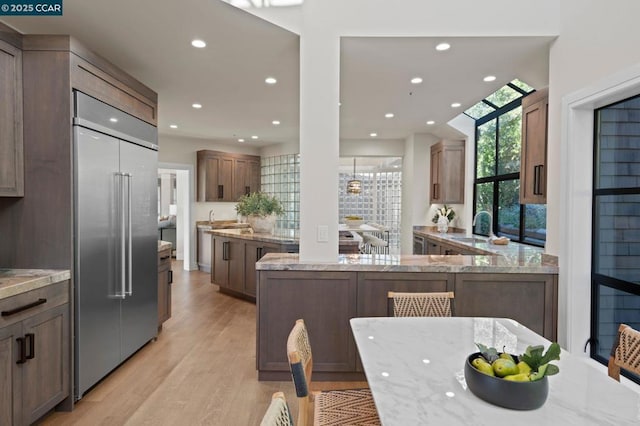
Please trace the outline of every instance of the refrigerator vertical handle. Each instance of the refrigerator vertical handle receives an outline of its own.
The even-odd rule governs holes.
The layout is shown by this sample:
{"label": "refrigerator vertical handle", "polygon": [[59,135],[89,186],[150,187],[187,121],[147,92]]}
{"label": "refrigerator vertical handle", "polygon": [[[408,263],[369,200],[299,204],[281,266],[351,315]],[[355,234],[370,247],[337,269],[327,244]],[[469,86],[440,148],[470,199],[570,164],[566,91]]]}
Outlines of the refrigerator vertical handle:
{"label": "refrigerator vertical handle", "polygon": [[125,295],[132,296],[133,291],[132,276],[132,178],[132,174],[126,172],[127,182],[127,188],[128,196],[127,194],[128,203],[127,207],[128,225],[128,263],[127,267],[128,281],[128,289],[125,293]]}
{"label": "refrigerator vertical handle", "polygon": [[119,186],[118,184],[120,203],[119,209],[120,221],[120,292],[116,293],[116,297],[123,299],[125,298],[126,275],[125,264],[126,266],[126,248],[125,209],[124,177],[126,174],[118,172],[117,174],[119,181]]}

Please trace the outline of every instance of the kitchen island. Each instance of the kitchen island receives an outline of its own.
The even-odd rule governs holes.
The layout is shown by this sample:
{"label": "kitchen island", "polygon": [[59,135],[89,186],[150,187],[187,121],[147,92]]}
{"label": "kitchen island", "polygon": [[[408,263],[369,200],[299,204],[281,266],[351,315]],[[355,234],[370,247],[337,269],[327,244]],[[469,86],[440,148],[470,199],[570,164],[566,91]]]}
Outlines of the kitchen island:
{"label": "kitchen island", "polygon": [[346,381],[363,379],[364,375],[349,326],[349,319],[357,317],[376,317],[388,315],[387,291],[435,292],[450,291],[455,293],[453,304],[454,315],[466,317],[505,317],[512,318],[552,341],[556,340],[557,319],[558,265],[539,252],[524,254],[520,252],[510,255],[359,255],[339,255],[335,263],[320,263],[300,262],[297,254],[275,253],[267,254],[256,265],[258,276],[257,303],[257,363],[260,380],[287,380],[290,375],[285,349],[287,337],[296,319],[303,318],[308,327],[314,354],[314,378],[319,380]]}
{"label": "kitchen island", "polygon": [[[204,232],[211,235],[211,282],[219,286],[221,292],[255,301],[257,277],[255,263],[268,253],[299,253],[299,238],[297,230],[280,229],[271,234],[261,233],[255,233],[249,228],[244,229],[212,229]],[[356,232],[340,232],[339,249],[340,253],[357,253],[362,239]]]}
{"label": "kitchen island", "polygon": [[16,269],[0,269],[0,385],[0,424],[25,425],[34,423],[58,404],[61,409],[72,410],[71,388],[71,374],[70,285],[70,272],[66,270]]}

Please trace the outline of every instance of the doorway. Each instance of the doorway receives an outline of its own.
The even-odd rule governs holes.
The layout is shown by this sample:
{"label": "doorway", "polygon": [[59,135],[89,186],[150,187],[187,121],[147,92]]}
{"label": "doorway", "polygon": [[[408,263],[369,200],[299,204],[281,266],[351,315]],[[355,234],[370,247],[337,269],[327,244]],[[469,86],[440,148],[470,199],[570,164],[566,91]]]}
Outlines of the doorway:
{"label": "doorway", "polygon": [[[184,270],[197,270],[195,255],[195,225],[192,208],[194,201],[193,179],[194,169],[193,165],[169,163],[162,163],[158,164],[159,197],[159,218],[167,216],[174,221],[175,231],[175,260],[183,260]],[[161,231],[159,220],[159,233],[171,235],[172,231]]]}

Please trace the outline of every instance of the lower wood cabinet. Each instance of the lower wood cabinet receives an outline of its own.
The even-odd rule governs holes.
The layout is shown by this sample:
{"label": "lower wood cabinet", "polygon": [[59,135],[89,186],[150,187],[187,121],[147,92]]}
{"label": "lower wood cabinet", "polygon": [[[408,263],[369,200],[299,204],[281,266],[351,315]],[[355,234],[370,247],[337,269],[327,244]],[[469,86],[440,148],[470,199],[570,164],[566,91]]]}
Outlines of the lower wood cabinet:
{"label": "lower wood cabinet", "polygon": [[356,317],[388,316],[388,291],[427,292],[454,291],[453,312],[454,316],[504,317],[513,319],[552,341],[557,340],[557,274],[549,274],[424,272],[342,271],[279,271],[259,270],[257,304],[258,311],[257,364],[260,380],[288,380],[290,375],[286,352],[286,339],[297,318],[305,319],[309,331],[314,363],[314,378],[321,380],[362,380],[363,376],[351,332],[349,320]]}
{"label": "lower wood cabinet", "polygon": [[307,326],[313,355],[313,370],[315,379],[328,377],[322,373],[348,372],[356,372],[356,348],[349,323],[350,319],[357,316],[356,309],[357,275],[350,272],[316,272],[311,274],[306,272],[275,272],[261,275],[259,295],[258,342],[259,347],[258,366],[261,374],[269,375],[268,371],[289,371],[286,350],[287,338],[296,320],[302,318]]}
{"label": "lower wood cabinet", "polygon": [[0,425],[27,425],[32,424],[62,401],[70,396],[70,341],[69,324],[68,281],[0,300],[0,308],[2,315],[0,322]]}
{"label": "lower wood cabinet", "polygon": [[163,323],[171,317],[172,306],[171,301],[172,294],[171,287],[172,282],[171,259],[171,248],[166,249],[158,252],[158,328],[160,329]]}
{"label": "lower wood cabinet", "polygon": [[221,289],[228,289],[240,293],[244,292],[244,267],[245,263],[244,242],[245,241],[215,236],[212,239],[212,265],[211,274],[212,282],[220,286]]}

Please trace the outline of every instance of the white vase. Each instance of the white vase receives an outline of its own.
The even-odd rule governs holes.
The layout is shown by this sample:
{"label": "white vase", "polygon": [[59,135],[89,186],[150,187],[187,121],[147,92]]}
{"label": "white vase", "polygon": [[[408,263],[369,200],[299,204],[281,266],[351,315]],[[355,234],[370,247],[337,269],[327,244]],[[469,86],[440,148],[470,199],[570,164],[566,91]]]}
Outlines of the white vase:
{"label": "white vase", "polygon": [[449,221],[446,216],[440,215],[438,219],[437,226],[437,228],[438,232],[443,233],[447,233],[448,229]]}
{"label": "white vase", "polygon": [[263,216],[257,215],[249,215],[247,218],[249,224],[255,233],[266,233],[271,234],[274,230],[277,217],[276,215]]}

